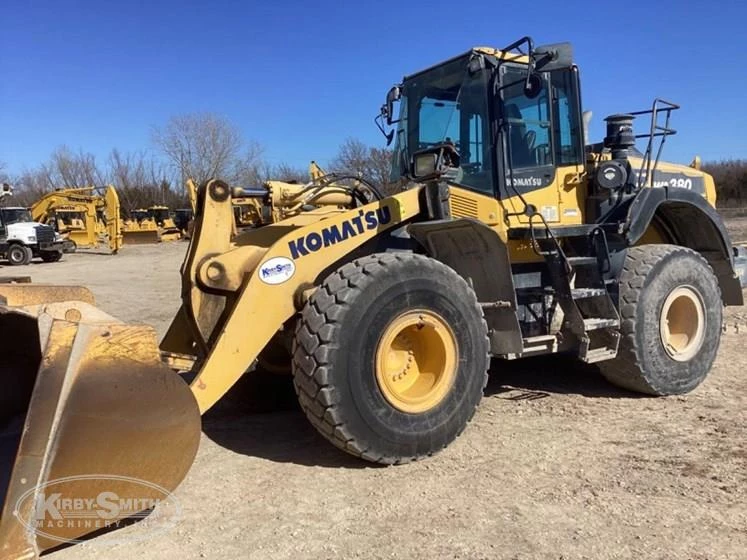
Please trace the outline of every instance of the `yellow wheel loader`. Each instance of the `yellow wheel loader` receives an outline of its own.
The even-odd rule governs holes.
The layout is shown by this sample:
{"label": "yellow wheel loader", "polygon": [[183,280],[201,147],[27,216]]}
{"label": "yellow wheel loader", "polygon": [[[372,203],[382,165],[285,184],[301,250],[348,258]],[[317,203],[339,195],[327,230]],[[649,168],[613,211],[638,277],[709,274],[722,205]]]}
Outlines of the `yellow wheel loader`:
{"label": "yellow wheel loader", "polygon": [[[429,456],[446,447],[465,429],[482,397],[491,358],[506,360],[562,352],[599,364],[601,373],[618,386],[653,395],[682,394],[699,386],[713,364],[719,344],[723,305],[743,305],[730,240],[716,211],[713,179],[696,168],[660,162],[661,144],[674,133],[669,119],[676,106],[657,100],[648,111],[610,116],[604,141],[595,145],[585,140],[578,73],[568,43],[537,47],[527,36],[503,49],[477,48],[408,77],[389,91],[378,124],[394,144],[393,176],[403,190],[385,199],[371,186],[317,183],[303,186],[272,182],[254,189],[232,189],[217,179],[199,187],[193,235],[182,267],[181,306],[160,345],[161,356],[180,376],[160,362],[150,329],[122,324],[93,308],[90,293],[82,289],[10,284],[0,288],[0,347],[8,482],[0,525],[0,558],[27,558],[62,541],[76,539],[93,529],[73,523],[30,530],[24,520],[48,521],[51,484],[62,498],[94,498],[106,492],[132,497],[128,479],[146,480],[169,492],[183,479],[197,448],[200,418],[271,349],[285,346],[298,398],[309,421],[337,448],[368,461],[394,465]],[[251,197],[282,214],[282,219],[234,235],[232,200]]]}
{"label": "yellow wheel loader", "polygon": [[93,187],[65,189],[60,189],[46,194],[31,207],[32,216],[35,221],[54,225],[57,232],[61,234],[68,242],[68,253],[78,248],[95,248],[102,244],[107,246],[114,255],[122,247],[122,225],[120,217],[120,202],[115,188],[110,185],[100,189]]}

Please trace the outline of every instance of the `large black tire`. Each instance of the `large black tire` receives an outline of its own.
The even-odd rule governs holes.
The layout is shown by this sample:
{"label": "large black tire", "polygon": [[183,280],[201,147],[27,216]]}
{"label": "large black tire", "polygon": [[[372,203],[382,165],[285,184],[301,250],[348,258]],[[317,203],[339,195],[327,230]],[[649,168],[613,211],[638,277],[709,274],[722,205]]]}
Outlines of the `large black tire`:
{"label": "large black tire", "polygon": [[12,244],[8,249],[6,257],[11,266],[20,266],[29,264],[33,256],[33,254],[31,250],[24,246],[19,244]]}
{"label": "large black tire", "polygon": [[[486,384],[489,364],[489,346],[486,323],[474,292],[462,278],[442,263],[424,256],[403,252],[373,254],[346,264],[327,277],[305,305],[296,329],[293,357],[294,384],[302,408],[310,421],[322,435],[342,450],[369,461],[385,464],[405,463],[437,452],[445,447],[461,433],[474,414]],[[452,334],[457,359],[450,385],[444,385],[445,393],[428,409],[416,413],[405,412],[388,401],[377,376],[376,357],[383,336],[398,318],[423,312],[441,318]]]}
{"label": "large black tire", "polygon": [[45,263],[57,262],[61,260],[62,256],[62,251],[44,251],[39,254]]}
{"label": "large black tire", "polygon": [[[660,244],[629,248],[620,278],[619,295],[622,336],[618,355],[615,359],[598,364],[602,373],[613,384],[633,391],[660,396],[687,393],[699,385],[711,369],[719,347],[722,324],[722,303],[718,282],[709,264],[699,253],[684,247]],[[685,336],[684,340],[693,340],[683,347],[688,350],[678,355],[674,348],[665,345],[660,322],[666,307],[673,309],[667,302],[683,290],[695,301],[700,298],[702,317],[697,335]],[[697,303],[691,305],[685,297],[682,305],[693,311],[697,310]]]}

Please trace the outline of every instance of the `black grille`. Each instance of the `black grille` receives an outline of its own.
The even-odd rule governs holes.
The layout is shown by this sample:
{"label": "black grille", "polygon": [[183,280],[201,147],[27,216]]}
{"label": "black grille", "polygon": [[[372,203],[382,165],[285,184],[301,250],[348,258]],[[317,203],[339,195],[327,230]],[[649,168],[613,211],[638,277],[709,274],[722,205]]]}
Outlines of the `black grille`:
{"label": "black grille", "polygon": [[37,241],[39,243],[44,243],[53,242],[55,239],[55,231],[51,226],[41,225],[35,228]]}

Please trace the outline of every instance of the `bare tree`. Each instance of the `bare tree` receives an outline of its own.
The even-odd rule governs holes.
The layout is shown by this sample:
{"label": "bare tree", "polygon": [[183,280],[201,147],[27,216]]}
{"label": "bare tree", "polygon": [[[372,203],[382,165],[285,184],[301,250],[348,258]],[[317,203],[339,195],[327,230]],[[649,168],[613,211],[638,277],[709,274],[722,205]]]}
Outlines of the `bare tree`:
{"label": "bare tree", "polygon": [[2,161],[0,161],[0,184],[12,184],[13,182],[10,176],[6,170],[7,165]]}
{"label": "bare tree", "polygon": [[115,149],[110,153],[108,164],[110,180],[117,188],[122,206],[126,211],[138,208],[164,204],[170,206],[184,206],[186,202],[186,197],[183,191],[183,186],[176,192],[172,189],[166,170],[162,164],[150,156],[144,151],[123,153]]}
{"label": "bare tree", "polygon": [[712,175],[714,179],[717,192],[717,198],[720,206],[733,206],[743,207],[747,202],[747,159],[730,159],[717,162],[704,162],[702,167],[704,171]]}
{"label": "bare tree", "polygon": [[46,193],[59,188],[71,188],[103,185],[105,177],[92,154],[81,151],[76,153],[63,145],[53,152],[48,161],[35,168],[25,170],[17,176],[13,182],[15,188],[14,197],[15,204],[29,206]]}
{"label": "bare tree", "polygon": [[294,183],[307,183],[310,179],[308,170],[291,165],[287,163],[283,162],[272,167],[272,178],[279,181]]}
{"label": "bare tree", "polygon": [[258,142],[251,141],[245,149],[242,156],[235,159],[230,175],[224,177],[239,186],[257,186],[261,184],[269,178],[270,172],[269,166],[263,158],[264,149]]}
{"label": "bare tree", "polygon": [[153,141],[162,151],[178,174],[182,184],[188,178],[193,178],[198,184],[214,177],[229,177],[240,152],[242,141],[240,132],[234,124],[221,116],[209,113],[197,113],[173,116],[163,127],[156,127],[153,131]]}
{"label": "bare tree", "polygon": [[54,190],[54,186],[50,183],[47,171],[43,165],[35,169],[24,170],[16,179],[13,183],[14,191],[13,196],[14,204],[25,206],[30,206],[43,195],[49,191]]}
{"label": "bare tree", "polygon": [[61,146],[53,152],[48,163],[44,164],[42,167],[46,174],[50,188],[68,188],[92,186],[104,184],[104,177],[97,164],[94,155],[80,151],[76,154],[66,146]]}
{"label": "bare tree", "polygon": [[339,173],[346,173],[359,174],[370,181],[376,186],[386,192],[390,190],[390,175],[392,151],[388,149],[368,146],[358,139],[348,138],[340,147],[337,154],[331,163],[330,170]]}

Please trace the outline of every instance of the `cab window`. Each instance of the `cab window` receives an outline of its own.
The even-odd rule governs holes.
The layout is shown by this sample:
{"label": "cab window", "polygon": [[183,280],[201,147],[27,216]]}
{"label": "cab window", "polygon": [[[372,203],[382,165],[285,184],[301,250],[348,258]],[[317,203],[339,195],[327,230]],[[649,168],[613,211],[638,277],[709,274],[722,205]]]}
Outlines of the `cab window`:
{"label": "cab window", "polygon": [[549,96],[546,84],[538,96],[532,99],[526,96],[524,89],[526,77],[526,69],[508,68],[503,77],[503,108],[504,122],[507,129],[507,156],[513,170],[553,165],[550,133],[551,129]]}
{"label": "cab window", "polygon": [[583,163],[583,155],[581,122],[577,100],[575,73],[572,69],[552,72],[551,82],[553,95],[555,155],[556,165],[570,165]]}

